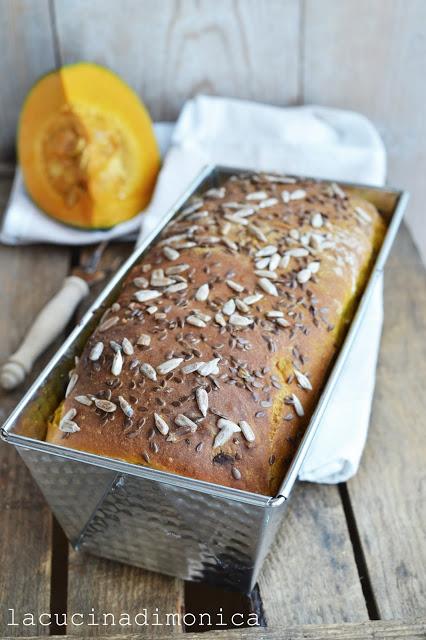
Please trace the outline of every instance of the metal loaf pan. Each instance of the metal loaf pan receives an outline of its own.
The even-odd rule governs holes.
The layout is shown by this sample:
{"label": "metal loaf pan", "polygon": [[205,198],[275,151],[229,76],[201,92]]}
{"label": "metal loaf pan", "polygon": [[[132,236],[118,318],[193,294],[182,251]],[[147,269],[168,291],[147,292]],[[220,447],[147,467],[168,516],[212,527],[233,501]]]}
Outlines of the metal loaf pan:
{"label": "metal loaf pan", "polygon": [[224,182],[229,176],[245,170],[207,166],[158,226],[120,268],[12,413],[2,428],[2,437],[17,448],[66,534],[75,548],[108,558],[188,580],[203,581],[248,592],[253,588],[264,559],[282,518],[293,485],[331,397],[333,389],[361,323],[377,279],[381,274],[402,217],[408,196],[404,191],[355,184],[340,183],[345,188],[360,195],[375,204],[387,222],[388,230],[354,317],[298,450],[276,496],[265,496],[225,487],[47,443],[44,440],[48,418],[62,399],[75,355],[79,355],[105,308],[113,302],[127,273],[144,255],[164,227],[192,196]]}

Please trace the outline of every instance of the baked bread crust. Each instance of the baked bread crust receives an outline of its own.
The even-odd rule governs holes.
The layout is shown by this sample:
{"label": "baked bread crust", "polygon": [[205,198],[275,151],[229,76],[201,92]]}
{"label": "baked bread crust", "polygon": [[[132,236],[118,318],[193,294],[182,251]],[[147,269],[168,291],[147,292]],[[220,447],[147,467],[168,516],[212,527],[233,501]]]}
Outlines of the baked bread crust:
{"label": "baked bread crust", "polygon": [[71,377],[67,395],[48,428],[47,441],[223,485],[273,496],[305,430],[370,269],[373,258],[384,236],[385,224],[373,205],[329,183],[260,174],[232,176],[221,188],[208,190],[202,198],[196,198],[165,228],[159,241],[130,273],[116,302],[108,311],[87,344]]}

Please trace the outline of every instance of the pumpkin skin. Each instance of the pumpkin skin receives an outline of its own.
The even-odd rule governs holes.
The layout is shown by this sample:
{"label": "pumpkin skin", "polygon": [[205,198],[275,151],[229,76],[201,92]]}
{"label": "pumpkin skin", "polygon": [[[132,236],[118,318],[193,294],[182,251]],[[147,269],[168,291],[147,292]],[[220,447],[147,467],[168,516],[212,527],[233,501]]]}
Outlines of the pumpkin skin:
{"label": "pumpkin skin", "polygon": [[31,89],[23,105],[18,126],[18,156],[27,190],[34,202],[47,214],[66,224],[87,229],[109,228],[134,216],[149,203],[160,165],[160,156],[151,121],[147,111],[135,93],[117,76],[106,68],[94,64],[83,62],[63,67],[42,77]]}

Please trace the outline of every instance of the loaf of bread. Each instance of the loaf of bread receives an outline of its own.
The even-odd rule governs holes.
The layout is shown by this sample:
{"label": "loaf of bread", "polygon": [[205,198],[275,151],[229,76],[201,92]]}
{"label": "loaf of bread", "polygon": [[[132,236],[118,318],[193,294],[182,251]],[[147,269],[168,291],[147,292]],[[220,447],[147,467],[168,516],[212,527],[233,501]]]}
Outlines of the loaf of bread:
{"label": "loaf of bread", "polygon": [[304,433],[386,230],[380,215],[372,204],[344,191],[338,184],[263,174],[241,174],[193,199],[164,229],[158,241],[130,273],[119,296],[101,320],[70,377],[66,397],[52,419],[47,436],[49,442],[227,486],[268,495],[275,493]]}

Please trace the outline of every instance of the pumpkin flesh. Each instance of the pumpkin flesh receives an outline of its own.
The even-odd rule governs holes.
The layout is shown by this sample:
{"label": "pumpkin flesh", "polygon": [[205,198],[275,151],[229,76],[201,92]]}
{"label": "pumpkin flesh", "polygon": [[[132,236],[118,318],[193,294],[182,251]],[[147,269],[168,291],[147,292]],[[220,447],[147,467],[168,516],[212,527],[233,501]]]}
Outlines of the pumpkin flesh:
{"label": "pumpkin flesh", "polygon": [[87,63],[80,63],[63,68],[44,77],[31,90],[22,110],[18,135],[18,152],[27,190],[38,206],[50,215],[68,224],[88,228],[107,228],[133,217],[149,202],[159,168],[159,152],[149,115],[140,101],[130,88],[109,70]]}

